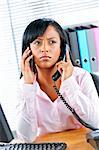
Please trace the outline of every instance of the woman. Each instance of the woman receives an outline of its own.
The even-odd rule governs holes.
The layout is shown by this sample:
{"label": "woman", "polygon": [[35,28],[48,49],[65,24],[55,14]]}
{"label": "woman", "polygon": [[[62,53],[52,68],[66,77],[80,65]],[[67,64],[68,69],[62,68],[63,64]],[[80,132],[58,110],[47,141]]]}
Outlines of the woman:
{"label": "woman", "polygon": [[[26,142],[30,142],[34,140],[39,135],[45,134],[50,132],[60,132],[65,130],[81,128],[82,126],[75,118],[68,108],[64,104],[60,98],[57,94],[54,87],[54,82],[52,79],[53,74],[58,70],[61,75],[55,82],[56,85],[60,92],[71,107],[74,108],[78,115],[84,120],[95,127],[99,128],[99,101],[97,93],[93,82],[91,77],[89,73],[82,68],[74,67],[70,59],[68,50],[65,51],[66,48],[66,38],[63,30],[59,24],[53,20],[47,19],[39,19],[32,22],[27,26],[23,35],[21,68],[22,70],[22,77],[19,84],[18,91],[17,117],[17,132],[19,137]],[[62,60],[64,53],[65,52],[66,61]]]}

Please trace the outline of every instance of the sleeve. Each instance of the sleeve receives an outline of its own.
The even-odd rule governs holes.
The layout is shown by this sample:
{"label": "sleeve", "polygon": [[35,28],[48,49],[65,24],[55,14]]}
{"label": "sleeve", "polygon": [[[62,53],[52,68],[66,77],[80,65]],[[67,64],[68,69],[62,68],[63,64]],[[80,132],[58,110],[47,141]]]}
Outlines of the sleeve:
{"label": "sleeve", "polygon": [[90,74],[86,71],[85,72],[82,77],[78,76],[76,77],[73,75],[64,81],[63,81],[61,85],[60,92],[62,94],[66,101],[76,112],[83,120],[91,125],[96,128],[99,128],[99,99],[98,94],[95,87],[94,83]]}
{"label": "sleeve", "polygon": [[19,83],[17,91],[17,100],[16,111],[17,129],[17,134],[19,139],[24,142],[33,142],[35,139],[37,135],[37,130],[38,126],[37,125],[36,108],[36,102],[35,98],[36,94],[36,83],[33,84],[33,85],[21,83],[21,84]]}

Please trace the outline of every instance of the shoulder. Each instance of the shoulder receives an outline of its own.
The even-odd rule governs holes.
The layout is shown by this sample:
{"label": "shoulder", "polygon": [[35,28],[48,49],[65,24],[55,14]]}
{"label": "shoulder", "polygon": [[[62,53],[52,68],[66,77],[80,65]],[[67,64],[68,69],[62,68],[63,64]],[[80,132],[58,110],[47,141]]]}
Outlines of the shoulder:
{"label": "shoulder", "polygon": [[74,67],[73,74],[73,76],[77,79],[82,80],[83,79],[87,79],[91,77],[90,73],[86,70],[82,68],[78,67]]}
{"label": "shoulder", "polygon": [[78,75],[90,74],[88,71],[82,68],[74,66],[74,67],[73,75],[80,76]]}

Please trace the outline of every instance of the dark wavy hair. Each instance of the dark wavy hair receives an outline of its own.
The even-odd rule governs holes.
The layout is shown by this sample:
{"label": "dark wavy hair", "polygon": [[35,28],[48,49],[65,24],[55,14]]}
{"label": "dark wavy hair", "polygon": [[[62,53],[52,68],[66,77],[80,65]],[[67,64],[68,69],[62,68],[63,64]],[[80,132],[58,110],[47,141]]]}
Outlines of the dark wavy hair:
{"label": "dark wavy hair", "polygon": [[[65,53],[66,43],[67,45],[66,37],[66,33],[62,28],[55,20],[47,18],[41,18],[43,19],[38,19],[31,22],[26,28],[23,34],[22,43],[22,56],[27,47],[30,47],[30,43],[31,43],[38,37],[43,35],[49,25],[53,26],[55,29],[59,34],[61,43],[60,45],[61,53],[60,51],[60,56],[58,60],[58,61],[62,60],[63,57]],[[35,72],[36,72],[36,68],[34,67],[35,65],[34,61],[30,61],[33,63],[30,63],[31,69]],[[22,76],[22,71],[20,77],[21,78]]]}
{"label": "dark wavy hair", "polygon": [[64,50],[66,46],[67,41],[66,43],[66,37],[65,32],[62,28],[57,22],[52,19],[44,18],[40,19],[38,19],[31,22],[26,28],[23,35],[22,44],[22,55],[26,49],[26,48],[30,46],[30,42],[31,44],[38,36],[42,36],[46,30],[49,25],[53,26],[55,29],[59,34],[61,42],[60,49],[61,47],[61,51],[59,59],[61,59],[61,56],[62,58],[64,54]]}

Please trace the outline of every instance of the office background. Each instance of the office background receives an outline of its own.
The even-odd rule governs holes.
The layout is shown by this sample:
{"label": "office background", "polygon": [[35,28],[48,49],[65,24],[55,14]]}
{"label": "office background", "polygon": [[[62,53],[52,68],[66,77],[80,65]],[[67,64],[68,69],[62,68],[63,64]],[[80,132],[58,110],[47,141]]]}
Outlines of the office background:
{"label": "office background", "polygon": [[21,51],[21,47],[22,35],[26,26],[33,20],[38,18],[43,17],[53,18],[65,28],[74,26],[79,25],[85,25],[90,24],[99,25],[99,0],[68,0],[37,0],[1,0],[0,3],[0,102],[2,105],[12,130],[16,129],[15,128],[15,115],[16,93],[16,87],[19,79],[20,73],[20,67]]}

